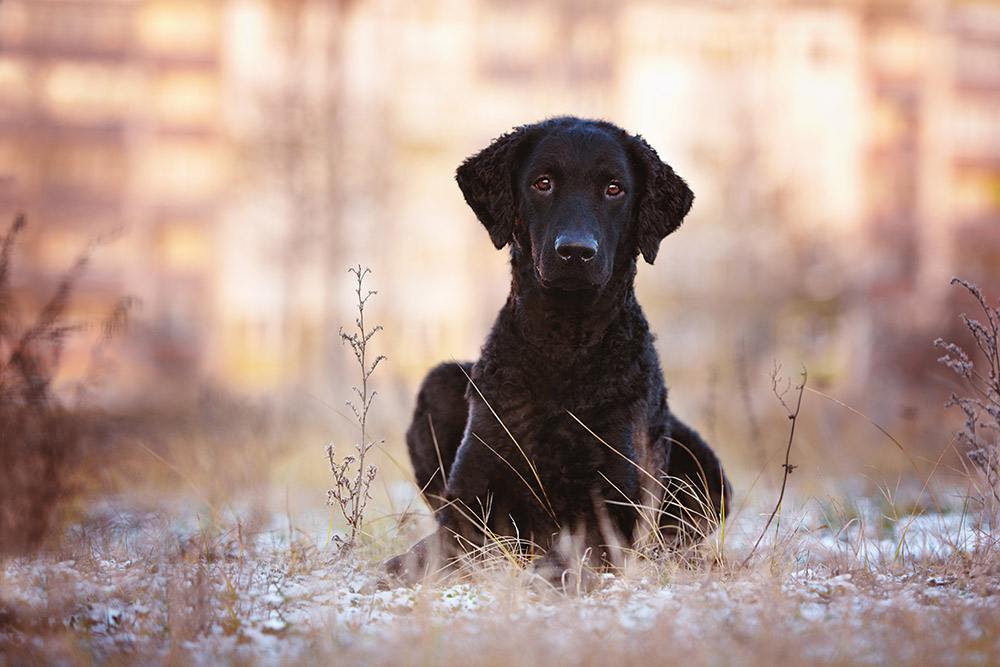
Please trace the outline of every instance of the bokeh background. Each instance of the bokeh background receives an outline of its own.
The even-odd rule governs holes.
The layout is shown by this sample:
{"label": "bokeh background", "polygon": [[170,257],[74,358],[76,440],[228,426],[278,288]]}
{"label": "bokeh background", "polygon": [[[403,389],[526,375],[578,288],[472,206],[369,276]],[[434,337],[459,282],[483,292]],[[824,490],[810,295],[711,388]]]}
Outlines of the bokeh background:
{"label": "bokeh background", "polygon": [[[638,291],[653,326],[676,410],[717,444],[728,464],[750,481],[784,452],[787,419],[771,390],[771,369],[796,382],[804,365],[811,385],[868,417],[811,394],[799,445],[824,472],[913,469],[870,423],[877,422],[929,466],[949,449],[956,417],[942,406],[958,385],[931,342],[939,336],[963,341],[957,314],[976,305],[948,280],[955,275],[977,283],[993,298],[1000,295],[1000,4],[983,0],[617,0],[4,0],[0,5],[0,224],[23,210],[29,222],[16,247],[11,279],[20,313],[30,322],[81,252],[91,257],[66,314],[80,328],[47,351],[62,391],[93,382],[99,322],[123,296],[134,297],[130,332],[101,351],[99,387],[87,400],[117,414],[156,414],[168,424],[218,425],[220,395],[259,416],[277,405],[313,430],[294,436],[240,417],[230,440],[293,440],[305,468],[323,473],[323,445],[357,438],[345,402],[359,373],[337,332],[355,325],[353,265],[370,266],[368,322],[384,326],[371,345],[387,358],[373,377],[378,393],[370,425],[405,476],[402,437],[422,373],[441,360],[473,358],[508,290],[506,254],[495,250],[454,184],[454,167],[511,127],[562,114],[606,118],[644,136],[695,190],[696,204],[681,229],[664,243],[655,266],[641,266]],[[295,472],[283,484],[323,487],[322,479]],[[199,444],[206,479],[211,478],[215,453]],[[241,484],[251,486],[285,468],[271,467]]]}

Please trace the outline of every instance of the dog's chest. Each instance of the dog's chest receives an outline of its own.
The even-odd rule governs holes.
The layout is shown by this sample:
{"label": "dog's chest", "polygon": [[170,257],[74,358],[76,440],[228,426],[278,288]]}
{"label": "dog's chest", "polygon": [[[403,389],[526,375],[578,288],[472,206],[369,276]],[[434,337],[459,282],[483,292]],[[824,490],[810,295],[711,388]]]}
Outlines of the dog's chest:
{"label": "dog's chest", "polygon": [[557,470],[568,470],[567,474],[583,473],[583,469],[607,469],[609,461],[636,458],[633,443],[636,429],[644,429],[650,400],[650,377],[658,370],[650,366],[651,343],[647,326],[640,312],[632,317],[617,316],[606,319],[600,328],[606,334],[592,345],[575,345],[566,340],[528,337],[522,324],[526,312],[504,309],[473,371],[473,380],[486,403],[500,437],[509,432],[516,457],[544,461]]}
{"label": "dog's chest", "polygon": [[647,398],[643,390],[645,383],[628,381],[621,376],[612,376],[597,385],[564,377],[520,382],[531,375],[501,373],[481,379],[484,403],[478,405],[491,428],[493,441],[504,443],[505,458],[510,461],[531,461],[535,467],[559,479],[583,479],[615,469],[625,460],[636,460],[634,441],[636,430],[646,430]]}

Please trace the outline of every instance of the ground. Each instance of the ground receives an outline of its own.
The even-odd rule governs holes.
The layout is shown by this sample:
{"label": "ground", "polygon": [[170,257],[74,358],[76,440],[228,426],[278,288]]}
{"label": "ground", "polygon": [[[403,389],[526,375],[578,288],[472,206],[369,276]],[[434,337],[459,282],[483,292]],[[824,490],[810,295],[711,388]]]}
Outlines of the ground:
{"label": "ground", "polygon": [[1000,576],[994,535],[966,503],[955,510],[894,516],[876,503],[862,503],[839,515],[811,500],[790,496],[754,551],[772,508],[742,509],[700,554],[638,558],[621,572],[603,574],[595,591],[570,597],[532,586],[521,568],[498,556],[455,580],[428,587],[386,589],[378,585],[377,559],[409,537],[368,537],[350,555],[339,552],[329,530],[330,516],[321,507],[307,517],[243,515],[234,506],[216,514],[194,505],[137,510],[125,499],[111,498],[91,508],[71,526],[56,547],[35,555],[5,558],[0,571],[0,664],[183,663],[313,664],[319,660],[369,664],[576,664],[622,664],[633,661],[697,664],[1000,664]]}

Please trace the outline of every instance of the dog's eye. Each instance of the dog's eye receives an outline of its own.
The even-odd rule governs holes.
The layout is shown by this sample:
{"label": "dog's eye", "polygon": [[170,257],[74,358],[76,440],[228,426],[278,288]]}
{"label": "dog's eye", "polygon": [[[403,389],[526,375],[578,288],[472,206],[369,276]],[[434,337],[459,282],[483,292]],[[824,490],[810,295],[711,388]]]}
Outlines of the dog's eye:
{"label": "dog's eye", "polygon": [[607,186],[606,193],[607,195],[613,197],[623,194],[624,190],[621,184],[617,182],[612,182]]}
{"label": "dog's eye", "polygon": [[532,185],[533,188],[540,191],[548,191],[552,188],[550,177],[544,176],[537,179]]}

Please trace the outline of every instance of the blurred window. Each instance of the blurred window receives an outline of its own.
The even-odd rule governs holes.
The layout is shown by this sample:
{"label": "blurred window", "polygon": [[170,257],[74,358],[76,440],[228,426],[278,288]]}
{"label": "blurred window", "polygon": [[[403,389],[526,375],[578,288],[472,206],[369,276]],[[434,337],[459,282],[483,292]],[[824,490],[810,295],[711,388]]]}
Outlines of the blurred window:
{"label": "blurred window", "polygon": [[144,4],[140,10],[138,24],[138,37],[141,44],[148,52],[164,55],[207,57],[213,55],[220,36],[221,4],[207,0],[152,0]]}
{"label": "blurred window", "polygon": [[140,189],[148,198],[181,202],[211,198],[217,194],[224,181],[225,171],[224,153],[221,148],[210,140],[164,138],[140,155],[142,163],[139,171]]}
{"label": "blurred window", "polygon": [[877,146],[891,146],[910,140],[915,132],[913,110],[898,100],[890,99],[875,99],[873,105],[872,119],[874,132],[874,138]]}
{"label": "blurred window", "polygon": [[43,92],[45,107],[53,117],[63,121],[88,123],[120,119],[138,106],[143,98],[143,79],[133,66],[77,61],[60,61],[51,66],[45,76]]}
{"label": "blurred window", "polygon": [[955,213],[961,221],[979,221],[1000,216],[1000,167],[976,166],[969,166],[956,169],[954,186],[955,198]]}
{"label": "blurred window", "polygon": [[722,24],[715,29],[704,32],[701,39],[700,48],[700,55],[702,62],[708,65],[730,67],[736,59],[739,46],[736,42],[735,35]]}
{"label": "blurred window", "polygon": [[872,36],[872,48],[873,64],[879,74],[899,78],[911,78],[919,75],[922,63],[922,39],[915,26],[903,23],[885,23],[876,27]]}
{"label": "blurred window", "polygon": [[975,158],[994,158],[1000,154],[1000,100],[963,100],[956,105],[956,109],[951,121],[952,128],[951,137],[960,157]]}
{"label": "blurred window", "polygon": [[30,85],[29,70],[27,65],[24,61],[13,58],[0,58],[0,118],[18,116],[30,110],[32,86]]}
{"label": "blurred window", "polygon": [[189,125],[210,123],[218,114],[219,107],[218,84],[214,75],[202,71],[171,71],[158,77],[155,83],[155,102],[158,119],[167,125]]}
{"label": "blurred window", "polygon": [[171,270],[188,271],[206,269],[211,266],[211,253],[207,224],[194,221],[177,221],[162,225],[156,232],[155,239],[156,248],[164,266]]}

